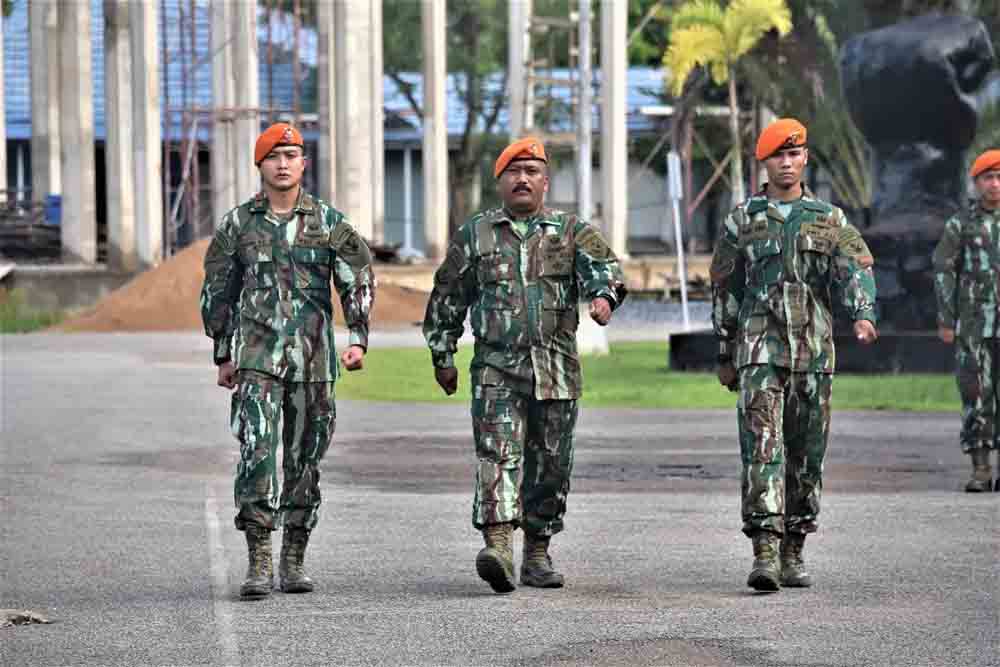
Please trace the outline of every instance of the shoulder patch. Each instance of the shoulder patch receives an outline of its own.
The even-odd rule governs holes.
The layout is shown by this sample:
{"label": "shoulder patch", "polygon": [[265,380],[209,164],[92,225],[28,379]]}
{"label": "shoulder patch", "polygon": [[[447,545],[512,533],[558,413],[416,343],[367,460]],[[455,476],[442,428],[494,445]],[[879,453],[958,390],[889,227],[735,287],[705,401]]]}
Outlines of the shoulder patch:
{"label": "shoulder patch", "polygon": [[612,260],[615,259],[615,254],[605,240],[598,230],[591,226],[587,226],[577,237],[577,246],[593,258],[602,261]]}

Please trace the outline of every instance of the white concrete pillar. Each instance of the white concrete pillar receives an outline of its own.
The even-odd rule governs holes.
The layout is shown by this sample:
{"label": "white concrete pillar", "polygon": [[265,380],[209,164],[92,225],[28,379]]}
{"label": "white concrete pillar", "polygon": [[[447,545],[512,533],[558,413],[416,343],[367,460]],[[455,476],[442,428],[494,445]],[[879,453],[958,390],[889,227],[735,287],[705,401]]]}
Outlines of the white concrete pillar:
{"label": "white concrete pillar", "polygon": [[374,119],[370,43],[372,32],[372,15],[370,2],[335,2],[337,37],[335,64],[336,70],[337,109],[336,152],[338,159],[337,208],[343,211],[354,228],[366,239],[373,240],[375,236],[373,212],[374,191],[372,161],[383,158],[374,154],[372,123]]}
{"label": "white concrete pillar", "polygon": [[528,30],[532,10],[532,0],[508,0],[508,88],[510,137],[514,139],[524,136],[525,128],[533,126],[533,109],[528,108],[528,91],[527,64],[530,58],[530,40]]}
{"label": "white concrete pillar", "polygon": [[60,0],[58,4],[59,18],[59,54],[61,161],[61,171],[63,188],[61,234],[63,256],[66,261],[92,263],[97,260],[96,217],[96,186],[94,153],[90,5],[76,0]]}
{"label": "white concrete pillar", "polygon": [[233,60],[233,32],[232,3],[220,0],[211,4],[212,77],[214,118],[212,130],[212,144],[210,160],[212,191],[212,213],[215,224],[219,223],[223,215],[240,203],[236,195],[234,143],[234,115],[232,110],[235,105],[232,64]]}
{"label": "white concrete pillar", "polygon": [[317,193],[321,198],[337,207],[337,183],[336,136],[336,85],[335,68],[336,30],[334,0],[317,0],[317,60],[319,141],[315,165],[318,188]]}
{"label": "white concrete pillar", "polygon": [[579,84],[577,118],[578,116],[578,133],[576,150],[577,170],[576,174],[577,212],[582,219],[590,221],[593,216],[592,175],[593,139],[592,126],[593,106],[592,35],[591,0],[579,0],[579,20],[578,33],[579,54],[578,58]]}
{"label": "white concrete pillar", "polygon": [[372,240],[382,244],[385,240],[385,151],[384,147],[383,34],[382,0],[371,0],[371,28],[368,48],[371,56],[370,73],[369,77],[372,112],[371,118],[372,192]]}
{"label": "white concrete pillar", "polygon": [[4,42],[3,37],[3,19],[2,12],[0,12],[0,204],[6,203],[6,191],[8,187],[7,169],[6,133],[5,114],[4,73],[3,66],[4,62],[3,55]]}
{"label": "white concrete pillar", "polygon": [[59,100],[60,96],[59,63],[58,5],[48,0],[30,0],[28,7],[29,15],[30,47],[32,134],[31,141],[32,199],[43,200],[47,194],[61,194]]}
{"label": "white concrete pillar", "polygon": [[445,3],[438,0],[422,0],[422,24],[424,63],[423,80],[423,135],[422,160],[423,170],[425,255],[431,259],[441,259],[446,252],[449,239],[448,154],[447,138],[446,63]]}
{"label": "white concrete pillar", "polygon": [[626,114],[627,40],[628,3],[617,0],[601,0],[601,75],[602,134],[601,139],[602,211],[602,227],[609,243],[616,254],[621,258],[626,257],[628,203],[627,198],[627,137]]}
{"label": "white concrete pillar", "polygon": [[233,205],[251,198],[259,189],[259,173],[254,163],[253,156],[255,142],[260,133],[257,24],[257,0],[246,1],[240,0],[232,4],[231,9],[233,16],[233,57],[232,70],[236,112],[234,127],[234,157],[236,201]]}
{"label": "white concrete pillar", "polygon": [[163,227],[164,215],[162,157],[158,31],[159,0],[129,0],[129,12],[131,52],[134,63],[132,70],[133,104],[132,108],[135,143],[134,169],[136,224],[136,244],[140,262],[148,267],[159,264],[163,257]]}
{"label": "white concrete pillar", "polygon": [[129,272],[137,271],[139,265],[135,242],[134,137],[132,112],[133,102],[132,88],[133,66],[129,30],[129,0],[104,0],[105,29],[104,33],[105,107],[106,140],[105,149],[107,208],[108,265],[117,270]]}

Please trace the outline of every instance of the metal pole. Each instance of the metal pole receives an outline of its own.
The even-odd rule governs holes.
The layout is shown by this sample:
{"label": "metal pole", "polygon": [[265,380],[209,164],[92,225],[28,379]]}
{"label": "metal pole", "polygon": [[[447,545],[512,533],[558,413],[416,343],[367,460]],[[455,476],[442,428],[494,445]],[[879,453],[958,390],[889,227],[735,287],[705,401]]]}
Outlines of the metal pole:
{"label": "metal pole", "polygon": [[403,251],[409,253],[413,251],[412,224],[412,151],[408,146],[404,151],[403,173],[404,187],[404,240]]}
{"label": "metal pole", "polygon": [[578,213],[580,218],[589,221],[592,215],[592,78],[591,55],[591,0],[579,0],[579,84],[577,166]]}
{"label": "metal pole", "polygon": [[672,202],[673,220],[677,258],[678,274],[680,285],[684,331],[690,330],[690,321],[688,305],[686,271],[683,240],[680,219],[680,203],[683,198],[683,192],[680,156],[672,150],[667,154],[668,192]]}

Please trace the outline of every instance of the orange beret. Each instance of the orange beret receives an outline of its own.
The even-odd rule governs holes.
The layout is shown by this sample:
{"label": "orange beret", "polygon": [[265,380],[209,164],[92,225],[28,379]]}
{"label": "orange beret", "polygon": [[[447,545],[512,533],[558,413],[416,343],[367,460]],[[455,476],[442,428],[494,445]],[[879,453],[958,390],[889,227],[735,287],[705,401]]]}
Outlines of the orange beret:
{"label": "orange beret", "polygon": [[299,131],[287,123],[280,122],[272,125],[259,135],[255,145],[254,156],[254,162],[258,167],[263,160],[277,145],[292,145],[304,147],[303,137]]}
{"label": "orange beret", "polygon": [[800,146],[806,146],[807,131],[804,125],[794,118],[782,118],[768,125],[761,133],[756,146],[756,160],[765,160],[781,148]]}
{"label": "orange beret", "polygon": [[497,179],[511,162],[516,160],[531,159],[537,159],[547,163],[547,159],[544,147],[539,139],[532,137],[526,137],[508,145],[502,152],[496,161],[494,169],[494,175]]}
{"label": "orange beret", "polygon": [[976,159],[971,168],[970,173],[973,178],[988,170],[1000,168],[1000,149],[992,149],[984,152]]}

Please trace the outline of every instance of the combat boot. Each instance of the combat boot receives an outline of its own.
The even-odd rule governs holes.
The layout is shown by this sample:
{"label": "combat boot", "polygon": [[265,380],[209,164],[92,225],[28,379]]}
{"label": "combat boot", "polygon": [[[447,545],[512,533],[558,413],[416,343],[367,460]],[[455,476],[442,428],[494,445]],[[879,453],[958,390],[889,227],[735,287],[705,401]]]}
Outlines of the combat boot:
{"label": "combat boot", "polygon": [[973,471],[972,476],[965,487],[965,492],[988,492],[993,488],[992,471],[989,458],[989,450],[985,448],[982,447],[970,450],[973,467]]}
{"label": "combat boot", "polygon": [[509,523],[487,525],[482,531],[486,545],[478,554],[476,560],[476,567],[478,575],[484,580],[488,582],[496,593],[508,593],[515,590],[514,568],[512,542],[514,525]]}
{"label": "combat boot", "polygon": [[813,583],[811,575],[807,572],[803,557],[804,546],[806,535],[802,533],[790,533],[786,532],[781,541],[780,557],[781,573],[781,585],[785,587],[811,587]]}
{"label": "combat boot", "polygon": [[285,527],[283,531],[283,536],[279,567],[279,580],[280,590],[285,593],[305,593],[312,592],[314,588],[314,582],[305,572],[303,567],[305,551],[309,540],[310,532],[306,529]]}
{"label": "combat boot", "polygon": [[548,552],[550,537],[533,537],[525,534],[520,580],[523,585],[545,588],[561,588],[564,584],[564,578],[562,574],[554,570],[552,566],[552,560]]}
{"label": "combat boot", "polygon": [[759,591],[778,591],[780,587],[780,563],[778,550],[779,542],[779,536],[768,531],[758,531],[752,536],[753,548],[755,558],[752,569],[748,578],[747,585]]}
{"label": "combat boot", "polygon": [[273,574],[271,533],[269,529],[251,523],[244,530],[248,547],[248,565],[246,577],[240,588],[240,596],[245,599],[254,599],[266,597],[270,594],[273,583]]}

